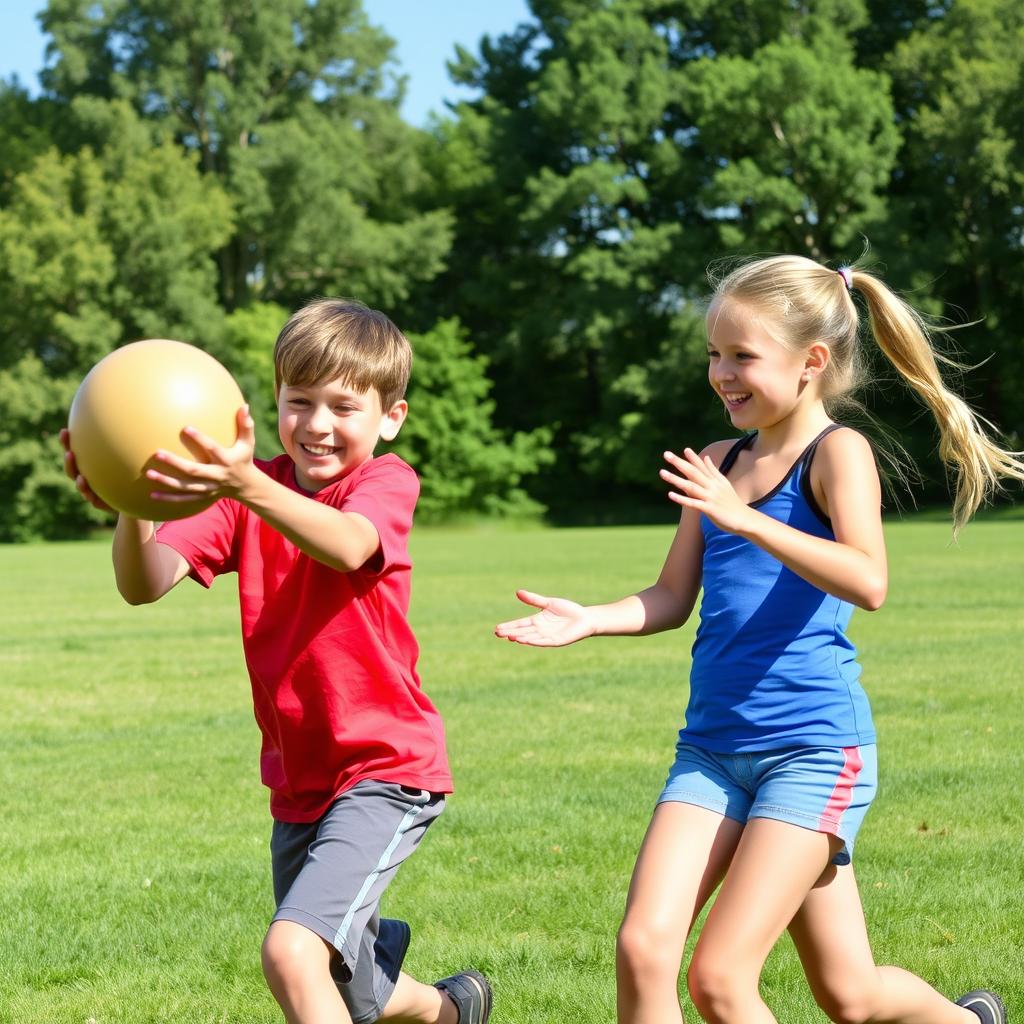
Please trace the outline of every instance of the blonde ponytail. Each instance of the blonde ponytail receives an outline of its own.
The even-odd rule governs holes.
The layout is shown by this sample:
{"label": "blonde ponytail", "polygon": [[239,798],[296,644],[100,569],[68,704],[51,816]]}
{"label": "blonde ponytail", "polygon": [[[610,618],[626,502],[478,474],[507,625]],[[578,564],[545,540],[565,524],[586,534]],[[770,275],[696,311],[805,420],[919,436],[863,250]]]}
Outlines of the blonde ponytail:
{"label": "blonde ponytail", "polygon": [[1024,480],[1024,454],[1000,447],[964,400],[947,387],[939,368],[940,360],[959,370],[959,365],[936,354],[925,319],[870,273],[853,265],[838,272],[806,257],[789,255],[756,259],[740,264],[721,278],[713,272],[714,298],[734,297],[755,307],[779,344],[803,352],[817,340],[829,344],[831,358],[821,378],[821,394],[829,411],[847,403],[866,377],[859,341],[861,332],[854,292],[860,292],[868,309],[871,329],[879,348],[934,415],[940,431],[939,455],[954,477],[954,533],[968,521],[980,505],[998,491],[1003,479]]}
{"label": "blonde ponytail", "polygon": [[980,505],[1000,489],[1002,478],[1024,480],[1024,454],[1001,448],[988,433],[982,421],[960,396],[951,391],[943,379],[928,327],[921,316],[869,272],[850,268],[852,287],[865,299],[872,333],[880,349],[906,382],[930,409],[940,430],[939,456],[954,476],[953,531],[958,531],[973,515]]}

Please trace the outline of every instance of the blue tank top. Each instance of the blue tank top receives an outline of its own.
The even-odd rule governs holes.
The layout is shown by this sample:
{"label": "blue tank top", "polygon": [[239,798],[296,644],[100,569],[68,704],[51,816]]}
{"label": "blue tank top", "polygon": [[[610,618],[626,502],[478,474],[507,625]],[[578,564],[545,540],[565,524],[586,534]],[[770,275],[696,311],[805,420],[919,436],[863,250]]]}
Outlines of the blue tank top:
{"label": "blue tank top", "polygon": [[[813,586],[754,543],[720,529],[702,515],[701,526],[704,540],[703,589],[699,624],[693,648],[689,704],[681,737],[694,745],[718,752],[739,752],[797,746],[848,747],[876,741],[867,697],[859,682],[860,667],[846,631],[854,606]],[[750,506],[809,535],[835,540],[830,521],[818,507],[810,485],[810,467],[819,441],[841,425],[832,424],[810,443],[779,485]],[[719,467],[726,476],[741,451],[753,442],[756,432],[737,441]]]}

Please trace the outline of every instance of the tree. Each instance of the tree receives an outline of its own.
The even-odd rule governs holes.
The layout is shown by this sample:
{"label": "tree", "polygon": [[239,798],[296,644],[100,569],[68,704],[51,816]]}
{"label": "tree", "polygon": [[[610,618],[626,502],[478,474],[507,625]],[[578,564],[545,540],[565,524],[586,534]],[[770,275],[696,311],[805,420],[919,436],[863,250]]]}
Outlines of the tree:
{"label": "tree", "polygon": [[719,255],[786,250],[832,259],[860,250],[859,234],[883,222],[885,193],[898,145],[886,75],[857,67],[852,34],[865,22],[864,4],[824,0],[800,6],[760,0],[713,6],[704,0],[668,3],[651,0],[533,0],[534,21],[497,40],[483,39],[478,57],[460,49],[450,68],[456,80],[481,90],[481,98],[457,105],[454,119],[437,124],[431,168],[438,183],[435,200],[456,210],[457,230],[448,270],[430,287],[429,304],[460,316],[491,361],[501,424],[521,428],[538,421],[557,424],[557,460],[546,496],[656,492],[656,459],[665,446],[697,442],[710,415],[702,383],[701,305],[707,264]]}
{"label": "tree", "polygon": [[391,40],[368,23],[356,0],[52,0],[40,20],[53,39],[49,51],[55,62],[42,75],[48,95],[66,102],[77,96],[127,100],[140,117],[168,128],[180,145],[195,154],[201,173],[219,182],[234,204],[236,226],[218,252],[220,303],[229,311],[257,298],[293,307],[319,291],[355,295],[371,303],[392,307],[406,296],[413,282],[428,280],[440,270],[451,240],[447,214],[442,210],[419,211],[413,201],[421,176],[415,150],[415,131],[402,122],[398,110],[402,85],[390,65]]}
{"label": "tree", "polygon": [[278,435],[273,348],[277,336],[288,317],[290,311],[273,303],[254,303],[249,306],[237,309],[228,315],[219,342],[211,347],[211,353],[229,369],[243,392],[256,425],[256,456],[268,459],[282,452]]}
{"label": "tree", "polygon": [[492,387],[485,374],[486,360],[474,354],[457,320],[440,322],[430,332],[409,336],[415,356],[408,396],[411,413],[392,449],[419,471],[422,484],[417,515],[429,520],[467,514],[510,516],[536,515],[544,509],[520,487],[522,480],[553,460],[547,447],[551,434],[544,426],[508,437],[493,425],[494,402],[487,397]]}
{"label": "tree", "polygon": [[60,474],[61,452],[57,437],[78,382],[95,362],[121,342],[144,337],[173,337],[202,344],[217,336],[223,317],[215,301],[215,267],[210,256],[231,231],[230,204],[214,181],[201,178],[194,159],[168,140],[153,145],[150,132],[122,101],[103,103],[87,100],[72,105],[71,115],[88,124],[100,147],[66,155],[50,149],[13,180],[9,202],[0,211],[0,397],[0,540],[75,534],[96,518]]}
{"label": "tree", "polygon": [[935,296],[930,308],[957,322],[980,320],[975,326],[954,335],[967,363],[982,364],[966,378],[968,392],[984,414],[1009,434],[1019,448],[1024,437],[1024,375],[1019,334],[1024,287],[1018,272],[1024,252],[1024,146],[1021,141],[1024,128],[1024,9],[1010,0],[958,0],[943,17],[927,20],[894,50],[887,65],[892,75],[899,116],[906,125],[906,141],[892,189],[894,197],[893,250],[901,274],[913,287],[915,295]]}
{"label": "tree", "polygon": [[7,202],[15,176],[29,168],[35,159],[54,144],[57,133],[53,105],[42,100],[33,100],[14,78],[11,82],[0,81],[0,137],[5,142],[0,149],[0,207]]}

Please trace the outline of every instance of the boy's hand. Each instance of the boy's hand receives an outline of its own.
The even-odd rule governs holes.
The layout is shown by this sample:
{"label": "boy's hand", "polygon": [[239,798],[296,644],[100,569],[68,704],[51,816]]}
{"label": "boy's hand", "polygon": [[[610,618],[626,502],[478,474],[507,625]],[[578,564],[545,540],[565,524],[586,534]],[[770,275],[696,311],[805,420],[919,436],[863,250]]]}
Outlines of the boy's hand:
{"label": "boy's hand", "polygon": [[495,635],[513,642],[534,646],[551,647],[568,645],[593,635],[595,628],[585,607],[569,600],[545,597],[525,590],[519,590],[515,593],[519,600],[542,610],[532,616],[502,623],[495,627]]}
{"label": "boy's hand", "polygon": [[182,432],[182,439],[186,446],[196,457],[208,461],[193,461],[164,450],[157,451],[153,457],[168,468],[166,472],[153,468],[147,470],[146,477],[160,487],[150,495],[156,500],[177,503],[214,500],[225,497],[242,498],[247,485],[260,473],[254,464],[254,424],[246,404],[237,411],[238,437],[231,447],[225,448],[193,427],[186,427]]}
{"label": "boy's hand", "polygon": [[116,511],[106,503],[93,492],[86,479],[81,474],[78,469],[76,460],[70,446],[70,434],[68,428],[62,428],[59,437],[65,452],[63,461],[65,474],[75,483],[76,488],[84,499],[96,508],[108,512]]}
{"label": "boy's hand", "polygon": [[660,470],[661,479],[676,489],[668,493],[669,499],[682,506],[694,509],[704,514],[718,527],[726,532],[735,533],[740,531],[744,523],[749,522],[753,510],[738,497],[727,477],[722,474],[708,455],[702,458],[693,449],[685,448],[682,458],[669,451],[664,453],[665,459],[675,471],[664,468]]}

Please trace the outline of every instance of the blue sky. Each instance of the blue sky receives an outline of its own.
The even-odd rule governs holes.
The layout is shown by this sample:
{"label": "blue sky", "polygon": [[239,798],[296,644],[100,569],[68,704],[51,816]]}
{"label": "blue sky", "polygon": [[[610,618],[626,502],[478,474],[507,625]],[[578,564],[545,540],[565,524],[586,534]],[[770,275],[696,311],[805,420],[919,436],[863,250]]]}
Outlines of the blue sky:
{"label": "blue sky", "polygon": [[[422,126],[430,110],[443,111],[443,100],[459,98],[460,92],[448,79],[444,62],[453,55],[456,42],[474,51],[482,34],[498,35],[529,19],[527,0],[363,0],[363,6],[372,22],[384,28],[397,42],[397,56],[402,70],[408,79],[403,115],[412,123]],[[34,91],[37,87],[37,73],[43,63],[46,40],[39,30],[35,15],[46,6],[44,0],[0,0],[0,77],[7,79],[15,72],[23,85]]]}

